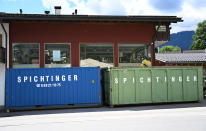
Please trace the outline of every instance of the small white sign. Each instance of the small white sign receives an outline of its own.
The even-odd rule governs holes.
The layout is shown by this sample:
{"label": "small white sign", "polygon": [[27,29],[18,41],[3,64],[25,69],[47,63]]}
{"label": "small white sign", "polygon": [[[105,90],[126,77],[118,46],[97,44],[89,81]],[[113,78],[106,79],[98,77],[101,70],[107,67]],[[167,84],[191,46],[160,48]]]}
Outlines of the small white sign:
{"label": "small white sign", "polygon": [[61,54],[60,50],[53,50],[53,61],[61,61]]}

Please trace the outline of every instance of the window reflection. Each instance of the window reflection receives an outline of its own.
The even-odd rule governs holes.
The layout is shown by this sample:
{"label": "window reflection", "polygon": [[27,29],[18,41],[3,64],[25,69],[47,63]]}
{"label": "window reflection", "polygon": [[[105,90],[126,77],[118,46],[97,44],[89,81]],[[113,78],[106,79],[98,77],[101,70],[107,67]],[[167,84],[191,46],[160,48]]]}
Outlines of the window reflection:
{"label": "window reflection", "polygon": [[12,47],[13,52],[12,52],[13,57],[12,61],[13,59],[13,68],[35,68],[39,67],[39,44],[37,43],[13,43],[13,49]]}
{"label": "window reflection", "polygon": [[80,44],[80,66],[83,67],[93,66],[108,67],[113,67],[113,44]]}
{"label": "window reflection", "polygon": [[68,67],[72,66],[70,64],[70,44],[45,44],[45,67]]}
{"label": "window reflection", "polygon": [[151,61],[150,46],[151,45],[141,44],[119,44],[119,66],[140,66],[141,63],[142,65],[143,60],[146,60]]}

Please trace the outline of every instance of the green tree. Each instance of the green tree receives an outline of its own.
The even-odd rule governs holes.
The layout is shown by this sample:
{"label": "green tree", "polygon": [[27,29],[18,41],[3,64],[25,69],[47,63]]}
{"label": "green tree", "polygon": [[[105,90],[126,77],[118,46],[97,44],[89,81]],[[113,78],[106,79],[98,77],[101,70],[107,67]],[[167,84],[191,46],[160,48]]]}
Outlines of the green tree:
{"label": "green tree", "polygon": [[177,46],[173,47],[175,46],[165,46],[159,49],[161,50],[159,51],[160,53],[171,52],[176,51],[180,51],[181,49]]}
{"label": "green tree", "polygon": [[205,20],[202,22],[198,23],[198,26],[195,32],[195,36],[194,34],[193,37],[194,40],[191,46],[190,45],[190,50],[198,50],[205,49],[206,47],[206,20]]}

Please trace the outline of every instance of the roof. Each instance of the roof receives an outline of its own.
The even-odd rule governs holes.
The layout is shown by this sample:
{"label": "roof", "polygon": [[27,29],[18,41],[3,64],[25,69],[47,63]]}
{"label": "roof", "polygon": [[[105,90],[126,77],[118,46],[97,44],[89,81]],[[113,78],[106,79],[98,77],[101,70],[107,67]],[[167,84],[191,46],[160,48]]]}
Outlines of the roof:
{"label": "roof", "polygon": [[161,61],[165,63],[196,63],[200,62],[198,63],[206,62],[206,53],[167,53],[169,54],[165,53],[156,53],[155,57],[157,57],[154,59]]}
{"label": "roof", "polygon": [[184,21],[182,19],[182,18],[174,16],[123,16],[105,15],[63,15],[45,14],[18,14],[4,13],[0,13],[0,20],[1,22],[20,21],[74,21],[83,22],[87,21],[98,22],[164,22],[175,23]]}

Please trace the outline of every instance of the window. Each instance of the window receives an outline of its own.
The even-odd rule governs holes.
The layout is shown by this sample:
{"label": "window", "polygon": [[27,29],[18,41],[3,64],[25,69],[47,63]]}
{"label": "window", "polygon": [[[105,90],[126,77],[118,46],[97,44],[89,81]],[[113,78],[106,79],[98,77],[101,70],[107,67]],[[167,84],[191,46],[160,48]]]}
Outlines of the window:
{"label": "window", "polygon": [[37,43],[13,43],[12,54],[13,52],[13,68],[38,68],[39,66],[39,44]]}
{"label": "window", "polygon": [[160,25],[162,26],[156,26],[156,30],[159,32],[166,32],[167,30],[166,31],[166,26],[164,25]]}
{"label": "window", "polygon": [[95,66],[106,67],[113,67],[113,44],[80,44],[80,66],[83,67]]}
{"label": "window", "polygon": [[45,67],[49,68],[52,67],[69,67],[71,66],[70,61],[70,44],[63,44],[59,43],[58,45],[58,43],[52,44],[48,43],[46,44],[45,45],[45,52],[44,50],[45,58]]}
{"label": "window", "polygon": [[141,63],[142,65],[142,61],[145,60],[151,61],[150,46],[149,44],[119,44],[119,66],[140,66]]}

